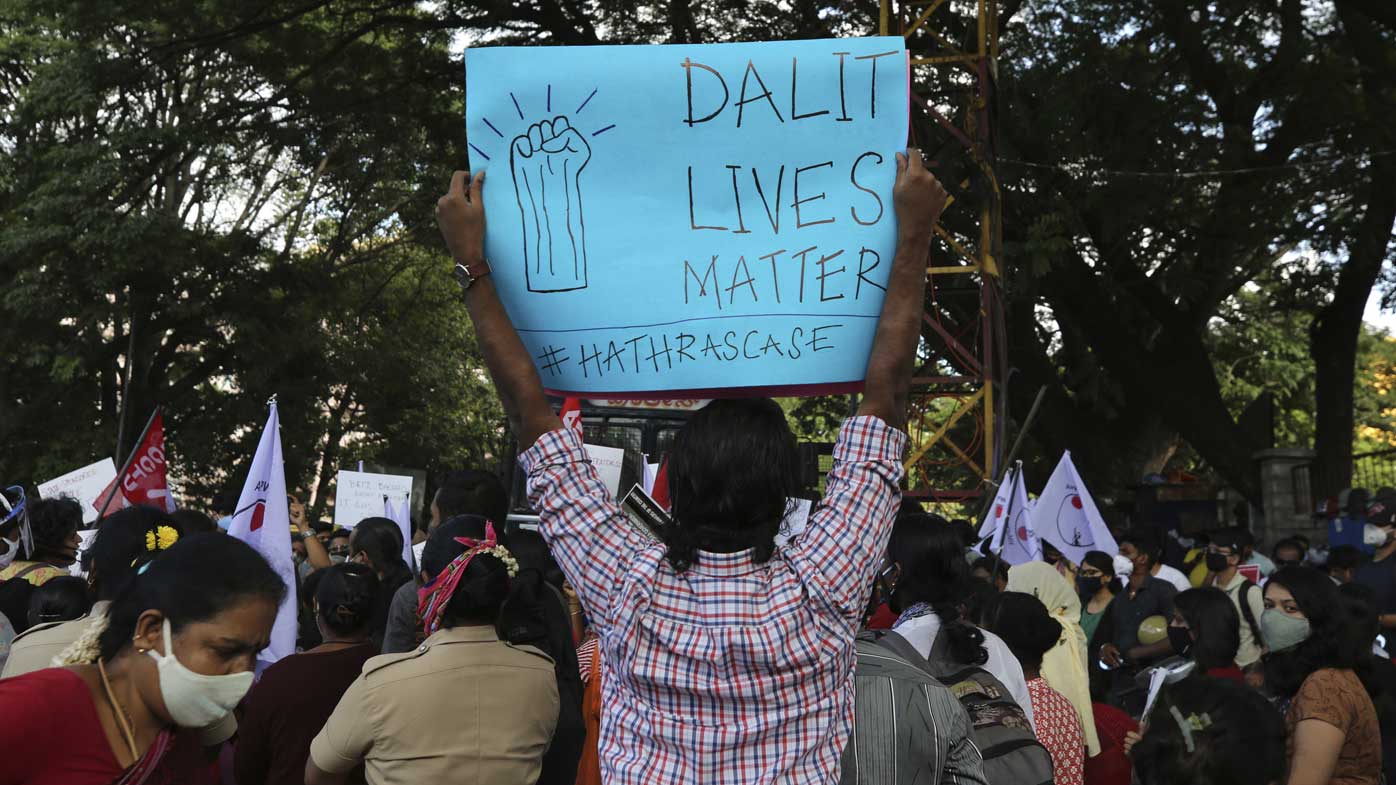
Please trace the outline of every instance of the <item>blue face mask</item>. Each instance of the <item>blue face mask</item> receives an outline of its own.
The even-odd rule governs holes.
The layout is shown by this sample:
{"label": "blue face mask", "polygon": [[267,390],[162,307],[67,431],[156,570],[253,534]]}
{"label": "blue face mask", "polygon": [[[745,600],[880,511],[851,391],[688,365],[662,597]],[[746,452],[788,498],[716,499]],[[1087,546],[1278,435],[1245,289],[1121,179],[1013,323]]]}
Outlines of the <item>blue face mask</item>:
{"label": "blue face mask", "polygon": [[1308,619],[1290,616],[1275,607],[1264,611],[1260,620],[1261,631],[1267,646],[1271,652],[1283,651],[1298,645],[1310,637],[1311,627]]}

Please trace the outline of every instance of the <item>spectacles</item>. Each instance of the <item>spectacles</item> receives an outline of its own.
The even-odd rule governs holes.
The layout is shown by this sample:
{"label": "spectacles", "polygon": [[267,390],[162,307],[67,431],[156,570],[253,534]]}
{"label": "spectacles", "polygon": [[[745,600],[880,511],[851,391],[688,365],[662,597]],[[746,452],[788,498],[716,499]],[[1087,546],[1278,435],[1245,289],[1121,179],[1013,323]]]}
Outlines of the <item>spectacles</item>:
{"label": "spectacles", "polygon": [[1100,577],[1104,577],[1104,573],[1098,570],[1092,569],[1081,569],[1078,573],[1079,577],[1087,578]]}
{"label": "spectacles", "polygon": [[349,547],[333,547],[328,549],[328,553],[333,556],[339,555],[340,556],[347,556],[349,552]]}
{"label": "spectacles", "polygon": [[1208,553],[1217,554],[1225,556],[1231,556],[1236,555],[1235,551],[1230,548],[1215,546],[1209,546],[1207,550]]}

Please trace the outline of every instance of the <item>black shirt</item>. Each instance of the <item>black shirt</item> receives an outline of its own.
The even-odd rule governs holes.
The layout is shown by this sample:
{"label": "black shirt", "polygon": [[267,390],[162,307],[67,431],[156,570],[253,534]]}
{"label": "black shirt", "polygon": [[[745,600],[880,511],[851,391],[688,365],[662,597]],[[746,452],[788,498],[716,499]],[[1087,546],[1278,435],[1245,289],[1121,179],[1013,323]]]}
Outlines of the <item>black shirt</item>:
{"label": "black shirt", "polygon": [[1171,621],[1173,613],[1173,600],[1177,592],[1176,587],[1164,580],[1150,576],[1139,588],[1135,596],[1131,599],[1129,585],[1111,602],[1109,610],[1113,624],[1111,641],[1123,653],[1140,644],[1138,633],[1141,622],[1150,616],[1162,616],[1166,623]]}
{"label": "black shirt", "polygon": [[1367,563],[1360,566],[1354,576],[1354,581],[1371,589],[1373,593],[1373,602],[1379,614],[1387,614],[1396,613],[1396,556],[1388,556],[1386,559]]}

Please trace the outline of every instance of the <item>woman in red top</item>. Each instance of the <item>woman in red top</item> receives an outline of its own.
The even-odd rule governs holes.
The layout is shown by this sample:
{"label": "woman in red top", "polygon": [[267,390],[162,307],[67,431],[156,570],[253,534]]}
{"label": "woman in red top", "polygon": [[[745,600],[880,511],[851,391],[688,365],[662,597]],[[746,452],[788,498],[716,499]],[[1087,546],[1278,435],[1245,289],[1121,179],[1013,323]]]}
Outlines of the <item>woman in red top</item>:
{"label": "woman in red top", "polygon": [[1244,675],[1235,662],[1240,643],[1240,617],[1236,607],[1226,593],[1216,587],[1185,590],[1174,598],[1174,614],[1167,631],[1174,652],[1190,659],[1196,664],[1195,672],[1215,678],[1222,678],[1244,683]]}
{"label": "woman in red top", "polygon": [[105,616],[59,657],[73,664],[0,681],[0,785],[150,785],[196,781],[208,762],[182,752],[198,745],[198,733],[183,731],[208,726],[223,719],[251,685],[256,654],[266,646],[285,585],[262,557],[245,543],[223,535],[205,534],[155,545],[158,553],[112,603]]}
{"label": "woman in red top", "polygon": [[1056,645],[1063,632],[1060,624],[1037,597],[1023,592],[1007,591],[990,600],[984,611],[983,626],[1003,639],[1022,666],[1032,706],[1033,722],[1037,737],[1051,755],[1055,785],[1084,785],[1085,737],[1079,713],[1067,698],[1047,684],[1040,674],[1043,656]]}

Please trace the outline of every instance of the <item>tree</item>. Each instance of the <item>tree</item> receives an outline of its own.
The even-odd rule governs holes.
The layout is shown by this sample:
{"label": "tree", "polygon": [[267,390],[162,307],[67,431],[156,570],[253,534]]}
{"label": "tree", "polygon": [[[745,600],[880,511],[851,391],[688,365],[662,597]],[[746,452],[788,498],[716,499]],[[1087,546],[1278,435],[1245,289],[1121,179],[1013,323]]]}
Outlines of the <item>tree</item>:
{"label": "tree", "polygon": [[40,480],[114,450],[119,461],[154,404],[165,404],[176,468],[194,499],[239,484],[272,392],[280,396],[289,482],[324,489],[348,447],[358,456],[430,468],[498,456],[501,438],[493,396],[481,394],[468,326],[459,314],[431,218],[433,200],[462,152],[460,79],[438,19],[409,4],[379,10],[285,3],[260,5],[190,0],[156,7],[135,3],[4,3],[0,34],[9,65],[0,71],[0,269],[12,283],[0,320],[0,343],[11,348],[0,361],[0,436],[8,446],[0,468],[5,477]]}

